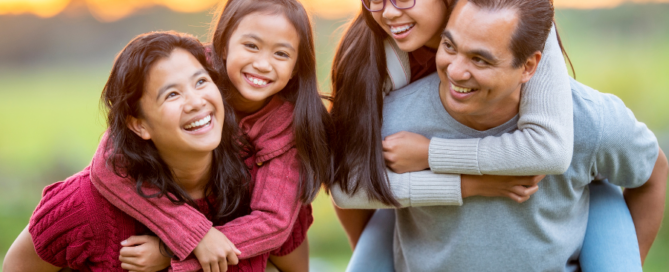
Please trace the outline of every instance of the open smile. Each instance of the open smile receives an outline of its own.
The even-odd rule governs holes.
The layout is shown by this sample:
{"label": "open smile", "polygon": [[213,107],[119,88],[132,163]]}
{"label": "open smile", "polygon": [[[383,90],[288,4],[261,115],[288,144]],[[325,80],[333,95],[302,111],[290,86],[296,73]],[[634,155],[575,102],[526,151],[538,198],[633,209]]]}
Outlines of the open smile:
{"label": "open smile", "polygon": [[415,23],[411,23],[407,24],[399,25],[394,25],[390,26],[390,31],[395,39],[401,39],[406,37],[416,25]]}
{"label": "open smile", "polygon": [[247,73],[243,73],[243,76],[246,82],[253,86],[253,87],[260,88],[266,87],[268,85],[274,81],[272,81],[263,77]]}
{"label": "open smile", "polygon": [[196,120],[193,120],[188,123],[182,127],[184,130],[191,134],[201,134],[206,132],[210,130],[213,126],[213,114],[209,113],[211,114],[206,115],[206,116]]}

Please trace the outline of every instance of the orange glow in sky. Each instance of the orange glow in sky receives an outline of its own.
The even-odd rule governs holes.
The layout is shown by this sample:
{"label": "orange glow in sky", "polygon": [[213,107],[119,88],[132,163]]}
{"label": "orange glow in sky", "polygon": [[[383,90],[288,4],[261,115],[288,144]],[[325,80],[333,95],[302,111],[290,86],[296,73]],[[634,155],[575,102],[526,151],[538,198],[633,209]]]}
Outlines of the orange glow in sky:
{"label": "orange glow in sky", "polygon": [[[29,13],[46,18],[54,16],[60,13],[73,1],[84,2],[91,13],[100,21],[109,22],[121,19],[141,9],[156,6],[163,6],[178,12],[200,12],[210,9],[222,0],[0,0],[0,15]],[[360,10],[360,0],[301,0],[305,7],[316,16],[331,19],[347,17]],[[611,8],[627,2],[640,3],[669,3],[669,0],[554,0],[556,8],[578,8],[582,9],[603,8]]]}

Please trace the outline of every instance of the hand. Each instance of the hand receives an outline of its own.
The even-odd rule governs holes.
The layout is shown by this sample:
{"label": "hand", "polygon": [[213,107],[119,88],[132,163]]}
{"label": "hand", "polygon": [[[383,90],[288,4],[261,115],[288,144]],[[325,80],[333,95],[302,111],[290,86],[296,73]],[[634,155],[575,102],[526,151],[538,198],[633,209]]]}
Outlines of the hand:
{"label": "hand", "polygon": [[226,236],[215,228],[211,228],[196,247],[193,252],[200,263],[204,272],[222,272],[227,271],[227,265],[238,265],[238,255],[242,254]]}
{"label": "hand", "polygon": [[170,258],[163,255],[160,251],[160,242],[159,238],[152,236],[145,235],[143,236],[133,236],[122,242],[123,248],[121,249],[119,259],[122,263],[121,267],[126,270],[132,271],[151,272],[162,270],[170,266]]}
{"label": "hand", "polygon": [[519,203],[522,203],[528,200],[532,194],[536,193],[539,189],[538,184],[546,175],[536,176],[495,176],[485,175],[481,176],[463,175],[461,177],[461,187],[462,197],[465,198],[471,196],[502,197],[507,197]]}
{"label": "hand", "polygon": [[387,166],[396,173],[400,173],[419,171],[429,168],[429,160],[428,162],[430,140],[419,134],[403,131],[386,137],[382,143],[384,156]]}

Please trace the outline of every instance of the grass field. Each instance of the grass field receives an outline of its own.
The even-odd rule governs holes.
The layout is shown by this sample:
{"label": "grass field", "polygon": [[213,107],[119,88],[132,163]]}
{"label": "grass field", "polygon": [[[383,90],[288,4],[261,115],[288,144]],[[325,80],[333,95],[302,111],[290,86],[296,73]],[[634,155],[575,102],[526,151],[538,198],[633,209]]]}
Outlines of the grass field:
{"label": "grass field", "polygon": [[[99,97],[110,68],[111,60],[104,62],[87,65],[64,64],[48,65],[30,69],[0,66],[0,188],[0,260],[11,243],[26,224],[40,197],[41,190],[45,185],[65,178],[86,166],[94,152],[101,134],[105,128],[99,105]],[[643,9],[636,7],[623,10],[617,9],[593,12],[577,11],[558,11],[558,20],[566,47],[575,65],[578,80],[601,91],[615,94],[622,98],[638,119],[646,123],[656,133],[664,150],[669,150],[669,52],[669,33],[667,29],[639,26],[639,20],[669,9],[663,5],[659,12],[654,8]],[[321,194],[314,204],[315,222],[309,233],[313,268],[318,271],[343,271],[350,256],[350,249],[326,195]],[[333,46],[339,38],[333,35],[338,23],[317,21],[317,38],[320,80],[325,90]],[[665,271],[669,265],[669,224],[665,224],[647,260],[644,271]],[[648,25],[668,26],[669,18],[652,19]],[[634,19],[633,25],[628,27],[625,21]]]}

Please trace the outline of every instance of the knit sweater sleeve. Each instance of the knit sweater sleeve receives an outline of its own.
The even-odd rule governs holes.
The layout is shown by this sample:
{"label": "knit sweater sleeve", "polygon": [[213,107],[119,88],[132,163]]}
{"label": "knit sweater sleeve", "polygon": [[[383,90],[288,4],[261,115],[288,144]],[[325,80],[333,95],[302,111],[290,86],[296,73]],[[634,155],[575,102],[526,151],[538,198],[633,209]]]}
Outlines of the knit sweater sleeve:
{"label": "knit sweater sleeve", "polygon": [[390,187],[394,197],[400,203],[399,207],[390,206],[379,201],[369,199],[368,192],[363,188],[359,188],[354,194],[348,194],[338,185],[334,185],[331,189],[331,196],[333,201],[339,208],[346,209],[380,209],[448,205],[462,205],[461,188],[461,184],[460,175],[454,174],[437,174],[430,171],[421,171],[398,174],[388,169],[386,171],[388,178]]}
{"label": "knit sweater sleeve", "polygon": [[573,149],[573,107],[568,73],[557,38],[555,27],[553,27],[546,43],[544,51],[536,73],[524,87],[520,103],[520,117],[517,131],[496,137],[488,137],[480,139],[448,139],[432,138],[429,149],[429,166],[434,173],[454,173],[478,175],[484,174],[499,175],[520,175],[563,174],[570,166]]}
{"label": "knit sweater sleeve", "polygon": [[[123,178],[116,175],[106,166],[106,134],[98,147],[92,163],[91,176],[91,181],[102,196],[119,209],[143,224],[156,234],[174,253],[180,260],[184,260],[195,248],[213,225],[202,213],[189,205],[177,205],[173,203],[166,197],[156,198],[145,198],[137,194],[134,181],[128,178]],[[143,187],[145,194],[153,194],[159,191],[155,188]]]}
{"label": "knit sweater sleeve", "polygon": [[75,269],[85,269],[90,257],[95,256],[94,234],[87,216],[89,215],[83,200],[78,194],[81,180],[87,177],[88,168],[65,181],[47,186],[44,190],[42,199],[31,217],[29,225],[29,232],[32,238],[36,252],[41,259],[57,267],[67,267]]}
{"label": "knit sweater sleeve", "polygon": [[302,203],[299,199],[299,185],[300,179],[299,174],[300,164],[295,147],[266,162],[258,168],[253,189],[251,193],[250,214],[235,219],[216,229],[224,233],[242,253],[239,258],[244,259],[260,255],[278,248],[285,242],[291,233],[294,224],[298,216]]}

